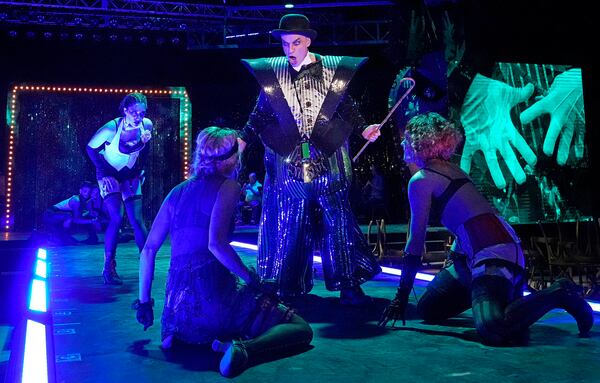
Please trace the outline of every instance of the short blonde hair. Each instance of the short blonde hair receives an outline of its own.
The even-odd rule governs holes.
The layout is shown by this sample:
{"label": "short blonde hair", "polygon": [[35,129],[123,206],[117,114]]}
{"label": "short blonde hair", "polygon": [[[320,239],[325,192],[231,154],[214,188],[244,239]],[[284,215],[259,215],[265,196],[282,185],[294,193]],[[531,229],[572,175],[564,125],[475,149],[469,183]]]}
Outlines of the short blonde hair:
{"label": "short blonde hair", "polygon": [[423,114],[412,117],[407,124],[405,132],[409,137],[409,141],[412,148],[416,155],[425,161],[434,158],[449,160],[463,140],[463,136],[460,130],[453,124],[437,113],[433,112]]}
{"label": "short blonde hair", "polygon": [[192,174],[193,176],[202,178],[209,175],[217,173],[218,165],[228,161],[236,161],[235,155],[239,152],[237,150],[226,158],[221,158],[237,146],[237,133],[234,129],[222,128],[215,126],[211,126],[201,131],[196,140],[196,147],[193,157]]}

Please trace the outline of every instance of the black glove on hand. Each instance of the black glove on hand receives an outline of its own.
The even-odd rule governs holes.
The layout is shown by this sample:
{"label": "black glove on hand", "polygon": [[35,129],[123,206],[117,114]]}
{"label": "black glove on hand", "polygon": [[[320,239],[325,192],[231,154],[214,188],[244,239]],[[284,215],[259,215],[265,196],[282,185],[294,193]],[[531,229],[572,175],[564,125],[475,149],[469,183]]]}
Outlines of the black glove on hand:
{"label": "black glove on hand", "polygon": [[250,281],[248,285],[252,290],[259,294],[261,294],[277,301],[278,301],[277,291],[278,289],[278,285],[276,281],[271,279],[261,280],[254,267],[249,267],[250,277]]}
{"label": "black glove on hand", "polygon": [[395,297],[385,309],[383,312],[378,324],[379,327],[385,327],[390,320],[393,321],[391,327],[394,328],[397,320],[401,319],[404,326],[405,324],[405,312],[408,304],[408,300],[411,290],[412,289],[408,289],[399,287]]}
{"label": "black glove on hand", "polygon": [[248,267],[248,270],[250,279],[247,283],[247,284],[251,289],[256,290],[260,290],[260,284],[261,286],[260,278],[255,268],[253,267]]}
{"label": "black glove on hand", "polygon": [[132,305],[132,309],[137,310],[136,317],[137,321],[144,326],[144,331],[146,331],[149,327],[153,325],[154,317],[153,310],[154,302],[154,298],[149,301],[142,304],[137,298]]}

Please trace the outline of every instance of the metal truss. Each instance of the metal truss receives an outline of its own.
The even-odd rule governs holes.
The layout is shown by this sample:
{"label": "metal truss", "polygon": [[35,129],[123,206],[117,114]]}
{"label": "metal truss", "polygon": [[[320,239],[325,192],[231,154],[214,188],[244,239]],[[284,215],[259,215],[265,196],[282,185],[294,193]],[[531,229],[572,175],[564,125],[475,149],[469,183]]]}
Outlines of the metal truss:
{"label": "metal truss", "polygon": [[[0,5],[0,25],[14,25],[62,28],[94,29],[95,33],[102,31],[148,33],[178,33],[187,35],[189,49],[208,48],[221,45],[232,46],[263,46],[270,43],[269,30],[275,26],[282,15],[291,11],[282,5],[248,6],[198,3],[193,1],[115,0],[1,0]],[[395,4],[391,1],[332,1],[295,5],[294,11],[305,13],[310,17],[313,25],[319,29],[319,44],[349,45],[356,44],[385,44],[389,35],[391,12],[384,12]],[[381,14],[370,20],[356,20],[355,15],[375,12]]]}

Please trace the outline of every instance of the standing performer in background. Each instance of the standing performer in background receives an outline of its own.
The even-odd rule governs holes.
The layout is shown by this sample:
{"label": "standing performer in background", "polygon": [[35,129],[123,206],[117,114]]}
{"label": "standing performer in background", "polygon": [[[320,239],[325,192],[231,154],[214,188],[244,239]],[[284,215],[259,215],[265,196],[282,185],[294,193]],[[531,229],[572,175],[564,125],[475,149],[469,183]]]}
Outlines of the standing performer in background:
{"label": "standing performer in background", "polygon": [[241,135],[242,147],[258,135],[265,146],[265,175],[262,217],[259,230],[258,270],[261,278],[278,280],[280,296],[297,296],[306,294],[313,288],[312,269],[313,250],[319,249],[322,258],[325,282],[327,290],[341,290],[341,304],[359,305],[371,302],[359,286],[381,271],[372,254],[350,208],[348,193],[352,180],[352,171],[348,148],[348,139],[352,133],[360,133],[366,140],[375,141],[379,135],[379,125],[366,125],[354,102],[347,94],[347,88],[356,71],[365,62],[365,58],[338,56],[323,56],[309,52],[309,48],[317,33],[304,15],[288,14],[281,18],[279,28],[271,33],[281,41],[285,56],[243,60],[262,87],[256,105]]}
{"label": "standing performer in background", "polygon": [[105,284],[118,285],[123,283],[121,279],[116,272],[116,251],[119,229],[123,218],[122,207],[124,205],[129,221],[133,229],[136,243],[140,251],[145,243],[147,232],[142,215],[142,200],[141,188],[143,181],[143,171],[142,166],[149,150],[147,143],[151,138],[151,133],[153,126],[151,120],[144,118],[147,108],[147,99],[142,93],[131,93],[124,97],[119,107],[124,116],[113,119],[100,128],[90,140],[87,146],[87,152],[96,168],[96,175],[105,207],[109,214],[110,220],[105,232],[105,254],[103,275]]}
{"label": "standing performer in background", "polygon": [[427,226],[429,219],[439,220],[455,237],[450,256],[451,265],[437,274],[427,287],[417,306],[420,316],[427,321],[437,322],[458,315],[471,307],[476,328],[484,343],[490,345],[502,345],[515,340],[521,340],[527,329],[549,311],[556,308],[563,308],[576,319],[581,335],[587,334],[594,323],[592,309],[582,297],[577,286],[566,278],[559,279],[552,286],[523,297],[523,290],[526,283],[525,262],[519,239],[511,226],[501,217],[497,215],[488,201],[475,187],[464,171],[449,161],[462,139],[462,134],[454,125],[435,112],[414,116],[408,123],[402,142],[405,162],[415,164],[417,170],[409,181],[408,191],[411,213],[409,236],[404,252],[402,274],[396,296],[383,313],[379,326],[385,326],[389,321],[404,320],[404,314],[417,270],[421,265]]}

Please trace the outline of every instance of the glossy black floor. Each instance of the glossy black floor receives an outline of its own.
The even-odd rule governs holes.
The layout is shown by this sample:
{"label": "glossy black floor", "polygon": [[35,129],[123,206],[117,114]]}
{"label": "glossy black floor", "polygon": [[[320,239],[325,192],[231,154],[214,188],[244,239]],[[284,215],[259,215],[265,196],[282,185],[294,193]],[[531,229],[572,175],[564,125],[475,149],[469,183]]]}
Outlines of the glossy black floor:
{"label": "glossy black floor", "polygon": [[[386,382],[390,381],[533,382],[597,382],[600,357],[600,332],[594,328],[591,338],[578,338],[575,322],[564,312],[556,310],[548,314],[531,328],[529,344],[521,347],[494,348],[481,345],[474,329],[469,311],[442,326],[425,325],[416,315],[412,296],[406,326],[396,330],[378,328],[375,321],[395,291],[398,278],[384,275],[364,285],[365,291],[376,299],[371,308],[349,308],[340,306],[337,293],[325,291],[317,264],[315,289],[305,300],[297,303],[297,311],[310,322],[316,334],[311,348],[297,355],[287,356],[254,366],[234,380],[242,382]],[[226,381],[217,371],[219,356],[204,347],[187,347],[177,351],[165,352],[160,349],[160,318],[170,247],[167,242],[158,254],[153,294],[156,301],[156,324],[145,332],[135,320],[135,312],[129,307],[138,294],[138,258],[136,246],[132,242],[119,244],[118,269],[126,284],[117,287],[104,285],[101,276],[103,245],[49,248],[51,291],[51,309],[53,313],[57,382],[205,382]],[[255,263],[255,251],[238,249],[246,263]],[[417,294],[422,293],[425,284],[418,284]]]}

